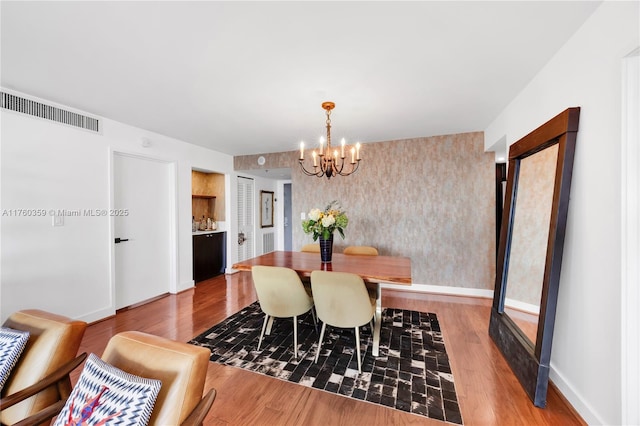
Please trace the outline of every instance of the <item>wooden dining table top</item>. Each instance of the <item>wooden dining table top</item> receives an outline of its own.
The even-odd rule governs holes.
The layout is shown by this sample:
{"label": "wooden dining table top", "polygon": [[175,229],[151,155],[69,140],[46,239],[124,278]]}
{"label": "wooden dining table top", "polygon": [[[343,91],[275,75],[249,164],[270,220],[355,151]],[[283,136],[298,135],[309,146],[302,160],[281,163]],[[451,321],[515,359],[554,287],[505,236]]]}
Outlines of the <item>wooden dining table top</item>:
{"label": "wooden dining table top", "polygon": [[252,267],[257,265],[286,267],[294,270],[302,277],[309,277],[312,271],[319,270],[354,273],[362,277],[364,281],[374,283],[386,283],[406,285],[411,285],[411,261],[409,257],[387,256],[346,255],[339,253],[333,253],[331,263],[322,263],[319,253],[288,251],[275,251],[236,263],[231,267],[236,270],[251,271]]}

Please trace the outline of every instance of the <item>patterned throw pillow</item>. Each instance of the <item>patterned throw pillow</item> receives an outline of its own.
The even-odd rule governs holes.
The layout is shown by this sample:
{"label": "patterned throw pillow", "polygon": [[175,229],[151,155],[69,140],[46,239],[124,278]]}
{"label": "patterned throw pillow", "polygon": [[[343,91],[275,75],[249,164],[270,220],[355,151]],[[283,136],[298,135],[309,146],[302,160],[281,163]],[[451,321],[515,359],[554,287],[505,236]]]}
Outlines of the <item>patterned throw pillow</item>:
{"label": "patterned throw pillow", "polygon": [[161,381],[143,378],[129,374],[110,365],[94,354],[90,354],[77,383],[56,420],[53,426],[73,426],[77,425],[98,426],[113,424],[128,425],[147,425],[161,385]]}
{"label": "patterned throw pillow", "polygon": [[29,339],[29,332],[16,330],[4,327],[0,327],[0,390],[2,390],[6,381],[8,378],[11,371],[17,362]]}

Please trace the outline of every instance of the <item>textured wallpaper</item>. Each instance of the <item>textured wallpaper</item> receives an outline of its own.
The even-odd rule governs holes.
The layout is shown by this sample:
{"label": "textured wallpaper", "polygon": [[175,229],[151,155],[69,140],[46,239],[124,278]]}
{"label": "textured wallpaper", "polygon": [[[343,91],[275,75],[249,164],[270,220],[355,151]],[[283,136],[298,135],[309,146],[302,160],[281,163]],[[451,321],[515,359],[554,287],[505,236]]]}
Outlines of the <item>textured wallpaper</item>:
{"label": "textured wallpaper", "polygon": [[[292,167],[293,247],[297,250],[304,244],[312,241],[312,237],[303,233],[300,223],[300,213],[315,207],[323,209],[330,200],[339,200],[347,211],[350,222],[343,241],[338,234],[334,238],[334,250],[340,252],[346,245],[369,245],[377,247],[381,255],[409,256],[412,261],[412,278],[414,283],[421,284],[488,289],[494,289],[495,269],[495,170],[493,153],[484,153],[483,132],[468,133],[363,144],[361,153],[362,163],[357,173],[348,177],[319,178],[305,176],[297,165],[298,151],[270,154],[263,154],[271,168]],[[246,170],[257,167],[256,156],[235,157],[234,164],[236,170]]]}

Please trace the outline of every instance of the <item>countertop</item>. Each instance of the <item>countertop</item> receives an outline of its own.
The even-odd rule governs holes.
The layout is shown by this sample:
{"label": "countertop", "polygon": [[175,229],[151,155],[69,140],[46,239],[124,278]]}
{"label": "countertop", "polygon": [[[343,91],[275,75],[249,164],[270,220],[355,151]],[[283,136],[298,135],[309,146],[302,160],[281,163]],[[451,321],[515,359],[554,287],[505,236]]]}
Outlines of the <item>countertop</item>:
{"label": "countertop", "polygon": [[207,234],[216,233],[226,232],[225,230],[217,229],[218,230],[214,230],[200,231],[192,232],[192,235],[203,235]]}

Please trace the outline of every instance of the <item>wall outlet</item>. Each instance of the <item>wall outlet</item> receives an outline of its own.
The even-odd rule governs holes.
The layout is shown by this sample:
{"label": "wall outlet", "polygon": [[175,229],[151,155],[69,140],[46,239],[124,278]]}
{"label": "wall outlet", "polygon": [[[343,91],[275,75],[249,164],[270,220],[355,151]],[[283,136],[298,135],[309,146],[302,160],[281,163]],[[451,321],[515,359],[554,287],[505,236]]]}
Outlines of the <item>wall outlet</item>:
{"label": "wall outlet", "polygon": [[306,216],[306,215],[303,211],[301,214],[301,220],[305,220]]}

